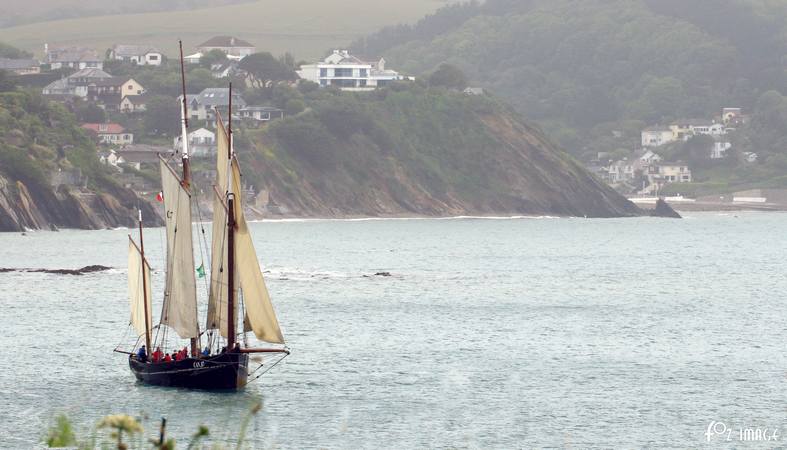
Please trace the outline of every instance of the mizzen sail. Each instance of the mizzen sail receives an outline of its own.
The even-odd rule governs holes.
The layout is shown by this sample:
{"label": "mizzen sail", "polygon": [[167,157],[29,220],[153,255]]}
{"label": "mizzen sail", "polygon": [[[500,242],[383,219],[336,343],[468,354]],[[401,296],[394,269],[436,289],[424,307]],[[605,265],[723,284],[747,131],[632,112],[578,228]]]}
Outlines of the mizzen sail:
{"label": "mizzen sail", "polygon": [[[151,287],[150,268],[147,261],[143,261],[143,257],[139,249],[129,236],[128,275],[128,287],[130,303],[131,319],[131,324],[139,337],[146,334],[145,306],[146,300],[151,298]],[[149,307],[147,310],[148,319],[148,323],[152,323],[152,315]]]}
{"label": "mizzen sail", "polygon": [[197,312],[196,281],[193,251],[191,201],[190,193],[183,186],[180,179],[164,160],[160,159],[167,237],[167,269],[166,287],[161,319],[161,323],[172,327],[181,338],[196,338],[199,334]]}

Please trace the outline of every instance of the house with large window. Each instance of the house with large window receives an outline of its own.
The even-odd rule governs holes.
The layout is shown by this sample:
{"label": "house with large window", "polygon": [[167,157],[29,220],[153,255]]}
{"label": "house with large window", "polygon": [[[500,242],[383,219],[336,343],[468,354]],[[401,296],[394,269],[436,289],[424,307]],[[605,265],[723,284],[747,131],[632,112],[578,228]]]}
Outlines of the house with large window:
{"label": "house with large window", "polygon": [[96,50],[88,48],[71,46],[59,47],[50,47],[45,43],[45,58],[44,62],[49,65],[52,70],[64,68],[71,68],[80,70],[92,68],[103,69],[103,59]]}
{"label": "house with large window", "polygon": [[87,68],[76,72],[67,77],[55,81],[43,88],[42,93],[48,96],[63,96],[87,98],[92,85],[112,79],[112,75],[100,69],[94,68]]}
{"label": "house with large window", "polygon": [[[189,152],[191,156],[198,157],[208,157],[215,156],[217,150],[216,147],[216,137],[215,133],[205,128],[200,128],[187,134],[189,145]],[[182,151],[182,147],[181,136],[178,136],[173,139],[173,148],[178,152]]]}
{"label": "house with large window", "polygon": [[302,65],[297,72],[300,78],[314,82],[324,87],[329,86],[335,86],[343,90],[366,91],[373,90],[399,80],[412,80],[412,77],[406,77],[393,70],[386,69],[384,58],[372,62],[368,62],[350,54],[347,50],[334,50],[332,54],[327,57],[322,61],[315,64]]}
{"label": "house with large window", "polygon": [[652,147],[657,147],[672,142],[676,140],[673,130],[668,127],[656,126],[649,127],[642,131],[641,136],[641,144],[643,148]]}
{"label": "house with large window", "polygon": [[161,65],[163,58],[163,53],[155,47],[138,45],[131,45],[119,44],[114,46],[110,51],[110,59],[122,61],[127,61],[137,65],[146,65],[157,66]]}

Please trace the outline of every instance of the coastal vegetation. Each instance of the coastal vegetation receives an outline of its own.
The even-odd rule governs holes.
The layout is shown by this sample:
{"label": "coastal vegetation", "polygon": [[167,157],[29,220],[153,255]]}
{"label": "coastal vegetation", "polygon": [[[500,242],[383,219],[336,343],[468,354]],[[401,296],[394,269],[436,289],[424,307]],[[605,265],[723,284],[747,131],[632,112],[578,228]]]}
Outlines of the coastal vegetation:
{"label": "coastal vegetation", "polygon": [[773,167],[787,155],[782,98],[787,92],[783,55],[787,54],[787,7],[784,3],[755,0],[703,0],[688,2],[676,0],[592,0],[579,2],[570,0],[489,0],[448,6],[414,24],[389,27],[355,42],[352,49],[363,54],[384,55],[389,63],[415,74],[428,74],[444,62],[460,68],[471,82],[507,99],[527,119],[536,121],[559,145],[583,160],[593,160],[599,151],[627,155],[640,146],[640,131],[648,125],[667,124],[674,120],[718,114],[722,107],[738,106],[752,116],[751,126],[738,130],[730,171],[718,170],[715,162],[697,168],[697,179],[734,184],[734,180],[723,175],[727,172],[748,183],[787,186],[781,178],[767,168],[746,168],[739,155],[746,151],[755,151],[766,166]]}

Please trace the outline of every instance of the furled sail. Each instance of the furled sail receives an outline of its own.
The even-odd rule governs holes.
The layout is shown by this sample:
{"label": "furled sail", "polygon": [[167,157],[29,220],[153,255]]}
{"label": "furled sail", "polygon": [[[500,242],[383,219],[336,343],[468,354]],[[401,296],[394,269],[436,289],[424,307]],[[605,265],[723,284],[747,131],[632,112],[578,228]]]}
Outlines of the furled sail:
{"label": "furled sail", "polygon": [[[145,314],[145,299],[151,299],[151,287],[150,268],[146,260],[143,263],[143,258],[139,249],[129,236],[128,277],[128,282],[131,316],[131,323],[138,336],[144,335],[146,331]],[[151,308],[147,308],[148,323],[152,324],[152,319]],[[147,283],[143,283],[143,273]]]}
{"label": "furled sail", "polygon": [[226,193],[234,193],[235,203],[235,272],[237,279],[232,286],[241,286],[246,314],[244,321],[255,334],[258,339],[272,343],[285,343],[264,281],[258,260],[243,212],[242,189],[240,173],[237,159],[229,160],[229,138],[223,124],[219,118],[217,129],[218,148],[217,169],[217,187],[224,198],[214,200],[213,241],[211,290],[208,319],[209,328],[219,328],[221,335],[227,337],[227,300],[228,296],[227,269],[227,211],[225,205]]}
{"label": "furled sail", "polygon": [[190,193],[183,187],[180,179],[166,162],[162,158],[160,161],[167,236],[167,270],[166,287],[161,319],[161,323],[172,327],[181,338],[193,338],[199,335],[197,312],[196,281],[193,251],[191,201]]}

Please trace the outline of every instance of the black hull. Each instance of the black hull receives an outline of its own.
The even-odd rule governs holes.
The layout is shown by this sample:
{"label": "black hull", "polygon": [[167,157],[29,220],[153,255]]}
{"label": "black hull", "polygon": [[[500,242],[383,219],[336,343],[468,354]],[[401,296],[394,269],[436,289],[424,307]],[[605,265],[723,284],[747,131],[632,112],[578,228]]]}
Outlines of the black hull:
{"label": "black hull", "polygon": [[241,389],[246,385],[248,376],[248,354],[232,352],[200,359],[188,358],[181,361],[156,363],[142,363],[133,356],[129,356],[129,365],[137,380],[144,383],[153,385],[205,390],[236,390]]}

